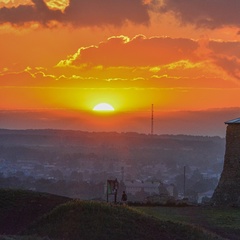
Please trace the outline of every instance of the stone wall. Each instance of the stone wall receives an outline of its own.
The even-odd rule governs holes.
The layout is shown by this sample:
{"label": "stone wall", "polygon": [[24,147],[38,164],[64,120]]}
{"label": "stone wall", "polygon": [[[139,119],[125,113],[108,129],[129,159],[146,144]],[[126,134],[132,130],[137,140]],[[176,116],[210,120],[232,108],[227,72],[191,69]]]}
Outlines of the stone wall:
{"label": "stone wall", "polygon": [[226,146],[223,170],[217,188],[216,188],[212,197],[212,201],[213,205],[220,206],[224,205],[225,206],[240,206],[240,124],[230,124],[227,126],[226,139]]}

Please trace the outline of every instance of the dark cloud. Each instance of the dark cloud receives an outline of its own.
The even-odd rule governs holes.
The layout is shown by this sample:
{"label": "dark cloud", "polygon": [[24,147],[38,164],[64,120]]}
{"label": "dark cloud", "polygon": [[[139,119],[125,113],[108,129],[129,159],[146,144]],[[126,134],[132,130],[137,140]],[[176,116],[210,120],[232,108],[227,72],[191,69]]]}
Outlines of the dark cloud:
{"label": "dark cloud", "polygon": [[223,69],[228,75],[234,77],[236,79],[240,80],[240,70],[239,72],[240,61],[239,59],[235,57],[221,56],[216,56],[214,59],[214,63],[219,67]]}
{"label": "dark cloud", "polygon": [[240,70],[239,72],[240,64],[240,52],[235,50],[240,48],[240,43],[238,42],[225,42],[213,41],[209,43],[209,49],[211,49],[212,55],[211,53],[211,58],[214,64],[223,70],[230,76],[238,80],[240,79]]}
{"label": "dark cloud", "polygon": [[43,0],[32,0],[32,1],[34,5],[30,6],[31,5],[21,5],[17,7],[8,8],[4,8],[6,7],[0,9],[0,22],[1,24],[6,23],[10,23],[14,25],[21,25],[27,22],[33,22],[31,21],[42,23],[40,24],[45,25],[49,22],[53,20],[61,19],[62,15],[61,11],[54,10],[50,10],[46,5]]}
{"label": "dark cloud", "polygon": [[125,21],[130,21],[137,24],[147,24],[149,21],[148,9],[148,5],[144,4],[142,0],[120,0],[70,0],[69,6],[68,6],[63,13],[59,10],[52,10],[47,7],[43,0],[32,0],[33,5],[21,5],[17,7],[9,8],[4,7],[0,9],[0,24],[6,23],[10,23],[14,25],[19,25],[32,21],[41,23],[43,25],[47,25],[51,21],[56,21],[62,23],[67,23],[72,24],[76,26],[92,26],[113,25],[118,26],[122,25]]}
{"label": "dark cloud", "polygon": [[192,1],[186,0],[164,0],[164,4],[161,8],[161,12],[172,12],[180,19],[182,23],[194,24],[198,27],[216,28],[226,26],[240,26],[240,16],[239,18],[240,0],[190,0]]}
{"label": "dark cloud", "polygon": [[141,0],[120,0],[122,1],[116,0],[101,0],[103,1],[95,0],[71,0],[70,5],[66,8],[65,13],[65,20],[69,21],[78,25],[99,25],[106,24],[121,25],[124,21],[128,20],[133,22],[142,24],[147,23],[149,19],[147,5],[143,5]]}

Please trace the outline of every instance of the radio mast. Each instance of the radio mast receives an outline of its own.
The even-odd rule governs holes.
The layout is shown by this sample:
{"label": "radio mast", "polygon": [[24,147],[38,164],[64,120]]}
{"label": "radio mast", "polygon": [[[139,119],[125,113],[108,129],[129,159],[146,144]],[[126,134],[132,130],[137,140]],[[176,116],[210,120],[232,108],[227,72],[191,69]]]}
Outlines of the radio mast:
{"label": "radio mast", "polygon": [[153,132],[154,118],[154,107],[152,103],[151,116],[151,135],[153,135],[154,131]]}

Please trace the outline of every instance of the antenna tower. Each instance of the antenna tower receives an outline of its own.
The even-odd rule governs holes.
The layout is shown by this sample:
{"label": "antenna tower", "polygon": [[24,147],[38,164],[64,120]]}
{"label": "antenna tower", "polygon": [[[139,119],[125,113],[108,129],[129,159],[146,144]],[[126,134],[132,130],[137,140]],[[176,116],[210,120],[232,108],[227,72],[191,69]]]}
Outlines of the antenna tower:
{"label": "antenna tower", "polygon": [[154,114],[154,108],[152,103],[151,116],[151,135],[153,135],[153,128]]}

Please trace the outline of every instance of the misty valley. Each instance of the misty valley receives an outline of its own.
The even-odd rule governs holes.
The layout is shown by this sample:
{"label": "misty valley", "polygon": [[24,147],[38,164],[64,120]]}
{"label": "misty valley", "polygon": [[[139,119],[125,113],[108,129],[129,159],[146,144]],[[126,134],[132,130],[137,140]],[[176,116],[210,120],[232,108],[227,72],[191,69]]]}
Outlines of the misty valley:
{"label": "misty valley", "polygon": [[[42,192],[46,192],[73,198],[88,200],[94,199],[106,201],[106,183],[108,179],[117,179],[119,183],[119,193],[123,189],[127,191],[129,201],[139,202],[159,196],[163,196],[177,200],[186,197],[192,202],[197,203],[210,198],[217,185],[223,166],[225,146],[225,139],[218,137],[179,135],[152,135],[140,134],[133,132],[124,133],[108,132],[89,132],[65,130],[12,130],[0,129],[0,188],[8,188],[32,190]],[[118,193],[118,201],[122,196]]]}

